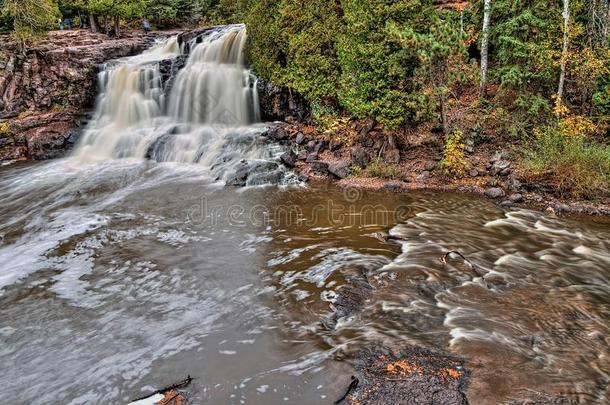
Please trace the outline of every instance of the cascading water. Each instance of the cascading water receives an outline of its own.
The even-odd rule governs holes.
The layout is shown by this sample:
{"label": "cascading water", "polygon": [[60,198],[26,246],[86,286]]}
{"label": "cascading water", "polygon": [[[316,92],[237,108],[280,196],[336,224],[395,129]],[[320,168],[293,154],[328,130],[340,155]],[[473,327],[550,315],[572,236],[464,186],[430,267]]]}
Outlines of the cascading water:
{"label": "cascading water", "polygon": [[246,40],[246,29],[232,29],[227,32],[223,31],[209,37],[207,43],[195,47],[185,67],[179,74],[170,101],[169,114],[184,123],[201,124],[217,124],[231,126],[247,125],[260,120],[255,82],[253,76],[245,67],[243,55],[243,50]]}
{"label": "cascading water", "polygon": [[253,179],[253,185],[284,181],[290,178],[278,164],[266,162],[277,158],[282,151],[280,147],[259,142],[263,127],[255,125],[260,119],[256,79],[246,66],[243,50],[247,35],[244,25],[232,25],[219,28],[192,40],[186,48],[190,50],[186,65],[176,76],[170,93],[166,96],[159,66],[159,61],[177,58],[181,52],[177,39],[172,39],[139,56],[122,59],[106,65],[99,75],[100,90],[95,117],[88,127],[75,152],[76,157],[86,161],[125,158],[147,159],[162,162],[196,163],[209,169],[214,180],[226,180],[244,160],[269,163],[255,166],[273,174]]}

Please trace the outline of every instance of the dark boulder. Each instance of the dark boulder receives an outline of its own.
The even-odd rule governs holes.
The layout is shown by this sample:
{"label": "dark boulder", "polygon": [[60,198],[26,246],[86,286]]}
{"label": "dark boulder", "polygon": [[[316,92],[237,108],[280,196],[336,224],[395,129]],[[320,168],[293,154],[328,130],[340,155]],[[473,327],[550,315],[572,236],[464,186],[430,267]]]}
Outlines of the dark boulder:
{"label": "dark boulder", "polygon": [[504,190],[498,187],[492,187],[485,190],[485,195],[489,198],[494,199],[498,199],[505,196],[505,194]]}
{"label": "dark boulder", "polygon": [[272,126],[267,129],[262,135],[274,141],[276,141],[280,142],[289,139],[289,134],[287,130],[281,126]]}
{"label": "dark boulder", "polygon": [[290,168],[294,168],[298,159],[297,155],[291,150],[290,150],[286,152],[280,157],[280,161],[285,165]]}
{"label": "dark boulder", "polygon": [[[277,180],[274,184],[275,177],[274,173],[278,172],[279,166],[277,163],[269,161],[242,161],[237,166],[234,173],[227,178],[226,185],[234,187],[243,187],[247,185],[277,184]],[[269,181],[264,182],[265,178]]]}
{"label": "dark boulder", "polygon": [[260,104],[261,116],[264,121],[285,121],[289,116],[301,122],[307,121],[311,115],[309,103],[300,95],[296,92],[287,88],[276,86],[261,78],[257,79],[257,88]]}
{"label": "dark boulder", "polygon": [[365,149],[361,147],[356,146],[351,149],[351,157],[353,162],[361,168],[363,169],[367,167],[369,163],[369,156]]}
{"label": "dark boulder", "polygon": [[329,164],[321,161],[312,161],[314,162],[310,162],[310,166],[314,171],[319,173],[322,174],[328,174],[329,170]]}
{"label": "dark boulder", "polygon": [[335,176],[340,179],[343,179],[349,176],[350,169],[351,165],[351,161],[342,161],[328,165],[328,171]]}

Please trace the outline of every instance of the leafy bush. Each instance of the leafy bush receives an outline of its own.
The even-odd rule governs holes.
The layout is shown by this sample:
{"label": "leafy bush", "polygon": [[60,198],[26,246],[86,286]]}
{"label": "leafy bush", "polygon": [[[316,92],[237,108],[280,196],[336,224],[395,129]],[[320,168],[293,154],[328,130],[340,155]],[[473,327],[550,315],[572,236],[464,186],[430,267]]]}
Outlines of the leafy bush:
{"label": "leafy bush", "polygon": [[593,101],[602,113],[607,115],[610,114],[610,73],[606,75],[600,75],[597,80],[597,90],[593,96]]}
{"label": "leafy bush", "polygon": [[446,137],[443,159],[441,160],[440,165],[445,173],[453,177],[463,177],[467,171],[468,165],[464,154],[463,133],[460,131],[455,131]]}
{"label": "leafy bush", "polygon": [[394,164],[389,164],[385,163],[380,160],[376,160],[367,167],[367,170],[370,176],[385,179],[395,179],[399,177],[400,171],[399,167]]}
{"label": "leafy bush", "polygon": [[10,126],[8,122],[0,122],[0,136],[8,134],[10,131]]}
{"label": "leafy bush", "polygon": [[577,197],[592,198],[608,194],[610,190],[610,147],[595,144],[590,142],[582,135],[567,134],[556,126],[542,128],[535,131],[536,139],[526,152],[525,167],[534,176],[545,180],[562,195]]}

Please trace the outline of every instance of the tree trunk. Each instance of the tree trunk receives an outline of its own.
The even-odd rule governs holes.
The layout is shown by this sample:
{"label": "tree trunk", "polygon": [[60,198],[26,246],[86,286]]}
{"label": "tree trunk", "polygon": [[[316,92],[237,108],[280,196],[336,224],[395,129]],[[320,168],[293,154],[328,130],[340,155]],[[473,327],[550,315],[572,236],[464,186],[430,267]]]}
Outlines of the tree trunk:
{"label": "tree trunk", "polygon": [[114,17],[114,27],[115,35],[117,38],[120,34],[120,20],[118,16]]}
{"label": "tree trunk", "polygon": [[569,0],[563,0],[563,17],[564,21],[563,30],[563,47],[561,59],[561,68],[559,85],[558,92],[558,101],[561,102],[563,101],[564,89],[565,85],[566,67],[568,57],[569,37],[570,10]]}
{"label": "tree trunk", "polygon": [[90,26],[91,32],[96,33],[100,32],[99,31],[99,26],[98,17],[92,14],[90,14]]}
{"label": "tree trunk", "polygon": [[485,96],[487,80],[488,68],[489,37],[490,26],[491,16],[491,0],[484,0],[484,15],[483,28],[482,32],[483,34],[483,38],[481,48],[481,78],[479,94],[481,97]]}
{"label": "tree trunk", "polygon": [[449,128],[446,111],[445,102],[445,97],[442,93],[440,94],[439,95],[439,103],[440,107],[441,121],[444,135],[449,133]]}

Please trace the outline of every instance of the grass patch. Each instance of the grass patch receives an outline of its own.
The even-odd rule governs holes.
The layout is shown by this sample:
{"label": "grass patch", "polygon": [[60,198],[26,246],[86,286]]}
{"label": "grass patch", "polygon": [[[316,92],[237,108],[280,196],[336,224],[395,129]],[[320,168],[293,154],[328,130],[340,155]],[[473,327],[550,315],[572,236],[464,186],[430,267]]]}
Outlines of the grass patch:
{"label": "grass patch", "polygon": [[369,165],[367,168],[368,173],[370,176],[384,179],[397,179],[400,174],[400,170],[398,165],[385,163],[379,160],[377,160]]}
{"label": "grass patch", "polygon": [[527,150],[524,165],[534,180],[551,187],[562,196],[567,196],[589,199],[608,195],[610,191],[610,147],[592,143],[581,135],[567,135],[557,127],[547,127],[536,131],[536,140]]}

